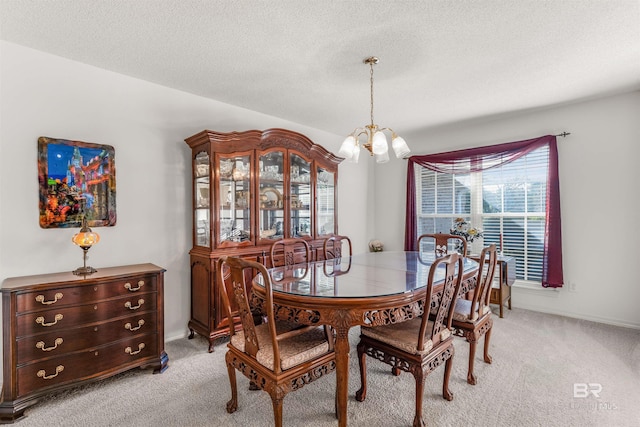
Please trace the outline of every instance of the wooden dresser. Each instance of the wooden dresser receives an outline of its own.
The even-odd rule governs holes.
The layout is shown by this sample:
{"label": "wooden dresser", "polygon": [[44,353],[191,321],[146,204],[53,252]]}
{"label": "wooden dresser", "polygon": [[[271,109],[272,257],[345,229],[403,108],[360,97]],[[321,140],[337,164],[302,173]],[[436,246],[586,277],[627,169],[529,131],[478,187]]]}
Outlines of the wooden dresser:
{"label": "wooden dresser", "polygon": [[164,350],[163,285],[164,269],[151,263],[118,267],[104,268],[89,276],[75,276],[71,272],[8,278],[2,283],[3,325],[3,382],[0,406],[0,422],[9,423],[22,417],[26,408],[34,404],[46,394],[86,382],[103,379],[136,367],[153,368],[155,374],[164,371],[168,365],[168,357]]}

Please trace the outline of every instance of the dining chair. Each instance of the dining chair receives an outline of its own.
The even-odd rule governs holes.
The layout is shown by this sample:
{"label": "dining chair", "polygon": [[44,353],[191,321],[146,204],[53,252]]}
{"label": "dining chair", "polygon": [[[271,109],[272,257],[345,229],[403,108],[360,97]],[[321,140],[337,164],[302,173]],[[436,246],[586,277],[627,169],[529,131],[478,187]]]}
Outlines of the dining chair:
{"label": "dining chair", "polygon": [[[332,336],[327,336],[323,327],[303,327],[291,321],[285,320],[277,320],[274,311],[272,285],[265,266],[257,262],[233,257],[220,257],[217,262],[218,283],[224,283],[225,292],[220,292],[230,326],[234,324],[232,305],[236,308],[242,328],[236,332],[233,326],[230,330],[230,340],[225,358],[231,387],[231,399],[227,402],[226,409],[229,414],[235,412],[238,407],[236,373],[237,369],[248,378],[253,386],[268,392],[271,397],[276,427],[281,427],[283,419],[283,401],[286,394],[296,390],[335,370],[335,355]],[[267,319],[266,323],[256,325],[252,315],[247,293],[250,286],[247,282],[253,278],[256,271],[262,275],[266,298],[264,307]],[[222,282],[224,275],[228,280]]]}
{"label": "dining chair", "polygon": [[492,283],[497,263],[496,245],[494,244],[482,249],[479,259],[479,267],[472,299],[458,298],[454,306],[452,321],[452,327],[455,335],[464,337],[470,344],[468,373],[467,374],[467,382],[472,385],[476,385],[477,379],[474,373],[474,362],[477,342],[484,334],[484,361],[489,364],[493,362],[488,352],[493,321],[489,304]]}
{"label": "dining chair", "polygon": [[[366,360],[367,355],[392,366],[392,370],[398,374],[402,371],[409,372],[414,376],[416,389],[415,398],[415,413],[413,423],[414,427],[425,426],[422,416],[423,393],[426,376],[444,362],[443,398],[450,401],[454,398],[449,388],[449,380],[454,352],[451,324],[453,305],[461,286],[463,273],[463,258],[457,253],[438,258],[431,264],[422,302],[424,308],[428,311],[433,298],[438,299],[435,309],[436,314],[433,321],[428,315],[421,316],[417,313],[408,321],[373,327],[361,327],[360,341],[357,347],[361,381],[361,387],[356,393],[356,400],[361,402],[365,400],[367,391]],[[433,294],[434,275],[439,268],[445,272],[443,289],[440,297]]]}
{"label": "dining chair", "polygon": [[311,253],[309,245],[304,239],[298,238],[284,238],[273,242],[270,249],[270,257],[272,267],[281,267],[279,266],[289,267],[295,264],[311,261]]}
{"label": "dining chair", "polygon": [[341,258],[343,253],[343,242],[347,245],[348,249],[348,254],[350,258],[352,255],[352,246],[350,238],[346,236],[338,235],[334,235],[324,240],[323,251],[324,259],[330,259]]}
{"label": "dining chair", "polygon": [[418,251],[422,251],[423,245],[429,249],[433,248],[436,257],[441,257],[447,255],[450,247],[456,248],[463,257],[466,257],[467,253],[467,242],[465,238],[457,235],[440,233],[433,233],[431,234],[424,234],[418,237],[417,244]]}

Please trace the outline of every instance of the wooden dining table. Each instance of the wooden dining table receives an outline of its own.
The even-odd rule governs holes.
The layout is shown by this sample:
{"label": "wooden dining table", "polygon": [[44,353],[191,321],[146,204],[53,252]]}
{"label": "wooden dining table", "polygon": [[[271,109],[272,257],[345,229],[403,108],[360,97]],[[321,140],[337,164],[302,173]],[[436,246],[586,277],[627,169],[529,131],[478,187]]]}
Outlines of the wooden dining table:
{"label": "wooden dining table", "polygon": [[[429,270],[434,259],[434,253],[406,252],[387,252],[356,254],[350,257],[305,263],[287,267],[277,267],[268,270],[272,283],[274,305],[278,318],[310,325],[329,325],[335,330],[336,382],[336,407],[339,426],[347,426],[348,379],[350,346],[348,337],[350,328],[357,326],[375,326],[406,321],[420,315],[425,311],[424,300]],[[474,288],[478,266],[476,261],[465,257],[463,265],[463,282],[460,294],[465,293]],[[257,275],[253,281],[252,304],[259,308],[264,302],[264,288],[262,275]],[[441,294],[444,269],[440,273],[436,272],[434,284],[434,294],[431,301],[432,306],[438,304]]]}

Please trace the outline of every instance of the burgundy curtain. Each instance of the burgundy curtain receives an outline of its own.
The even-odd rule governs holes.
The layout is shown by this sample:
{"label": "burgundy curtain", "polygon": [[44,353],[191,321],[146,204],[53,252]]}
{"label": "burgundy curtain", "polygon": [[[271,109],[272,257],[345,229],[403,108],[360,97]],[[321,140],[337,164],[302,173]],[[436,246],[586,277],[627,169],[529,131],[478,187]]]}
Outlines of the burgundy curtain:
{"label": "burgundy curtain", "polygon": [[557,145],[556,137],[552,135],[547,135],[541,137],[527,140],[436,154],[408,157],[407,194],[405,241],[405,251],[417,251],[416,239],[417,235],[416,196],[414,163],[439,173],[462,174],[481,171],[509,163],[540,147],[549,146],[549,161],[546,198],[546,218],[544,244],[542,279],[542,287],[561,287],[563,283],[561,226]]}

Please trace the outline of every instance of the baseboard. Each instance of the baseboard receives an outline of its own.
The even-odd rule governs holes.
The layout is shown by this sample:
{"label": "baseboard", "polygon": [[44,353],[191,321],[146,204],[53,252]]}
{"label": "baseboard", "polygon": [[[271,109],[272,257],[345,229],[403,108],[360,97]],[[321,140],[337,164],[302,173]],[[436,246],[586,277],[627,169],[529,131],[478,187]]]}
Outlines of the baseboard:
{"label": "baseboard", "polygon": [[545,307],[541,307],[532,305],[520,304],[515,303],[518,300],[513,300],[511,305],[515,308],[519,308],[544,313],[568,317],[577,319],[584,320],[616,326],[640,330],[640,324],[629,323],[629,322],[618,319],[614,319],[605,317],[586,315],[579,313],[566,312],[558,310],[549,309]]}
{"label": "baseboard", "polygon": [[549,306],[562,305],[556,301],[550,301],[560,298],[564,289],[562,288],[544,288],[538,283],[517,280],[512,287],[512,306],[515,307],[543,313],[556,315],[606,324],[622,327],[640,330],[640,323],[634,323],[627,320],[617,319],[609,317],[596,316],[577,312],[571,312],[555,309],[546,305],[528,304],[529,300],[525,298],[519,298],[518,295],[514,295],[514,289],[518,293],[528,294],[535,297],[534,300],[538,298],[538,303],[545,302],[539,300],[542,298],[549,301]]}
{"label": "baseboard", "polygon": [[168,342],[180,339],[183,339],[187,337],[188,336],[188,332],[182,332],[180,333],[176,333],[166,336],[165,337],[165,342]]}

